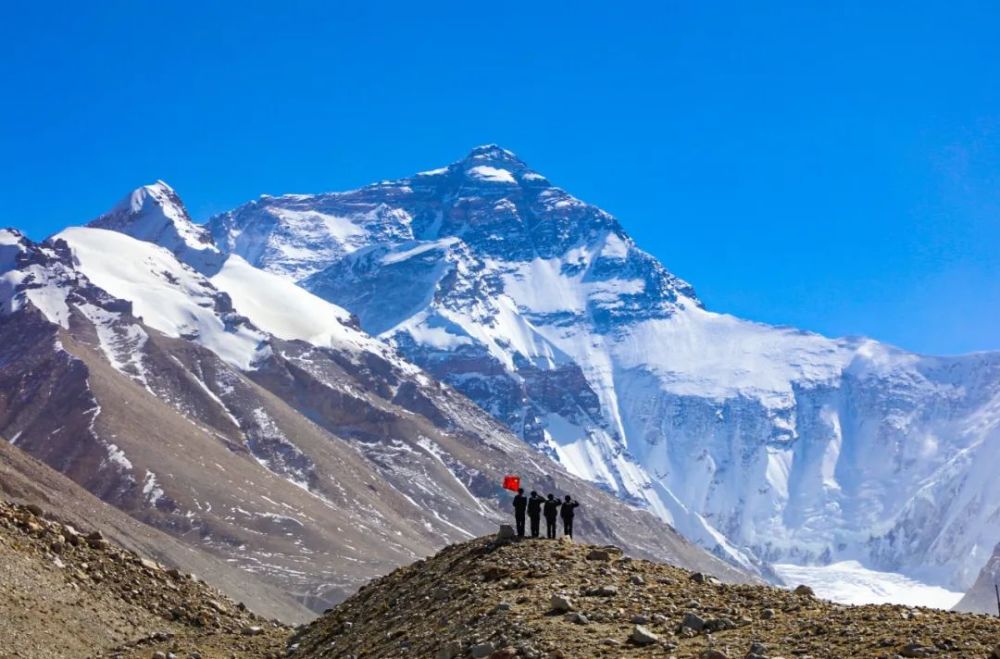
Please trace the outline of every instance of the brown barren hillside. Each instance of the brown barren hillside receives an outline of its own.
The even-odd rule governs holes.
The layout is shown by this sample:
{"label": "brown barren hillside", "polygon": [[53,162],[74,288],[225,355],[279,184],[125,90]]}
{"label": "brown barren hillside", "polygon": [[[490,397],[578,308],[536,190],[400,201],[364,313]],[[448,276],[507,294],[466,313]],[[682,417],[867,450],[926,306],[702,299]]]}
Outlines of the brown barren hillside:
{"label": "brown barren hillside", "polygon": [[52,519],[37,505],[22,506],[0,500],[0,656],[33,658],[54,657],[168,657],[256,657],[279,656],[290,628],[253,614],[243,606],[195,578],[112,544],[100,531],[76,527]]}
{"label": "brown barren hillside", "polygon": [[805,586],[793,591],[755,585],[728,585],[703,574],[625,556],[617,548],[591,546],[561,541],[479,539],[445,548],[434,557],[397,570],[371,584],[293,636],[289,648],[293,657],[367,658],[404,656],[449,659],[464,657],[516,658],[659,657],[722,659],[885,657],[1000,657],[1000,620],[992,617],[894,605],[844,606],[815,598]]}

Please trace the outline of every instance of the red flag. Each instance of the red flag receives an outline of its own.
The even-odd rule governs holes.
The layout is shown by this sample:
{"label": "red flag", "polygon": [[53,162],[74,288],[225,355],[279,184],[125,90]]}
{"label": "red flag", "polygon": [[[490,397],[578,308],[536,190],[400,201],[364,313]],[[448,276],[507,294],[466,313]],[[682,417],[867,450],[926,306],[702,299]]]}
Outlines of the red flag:
{"label": "red flag", "polygon": [[503,480],[502,488],[515,492],[520,488],[520,477],[513,475],[506,475]]}

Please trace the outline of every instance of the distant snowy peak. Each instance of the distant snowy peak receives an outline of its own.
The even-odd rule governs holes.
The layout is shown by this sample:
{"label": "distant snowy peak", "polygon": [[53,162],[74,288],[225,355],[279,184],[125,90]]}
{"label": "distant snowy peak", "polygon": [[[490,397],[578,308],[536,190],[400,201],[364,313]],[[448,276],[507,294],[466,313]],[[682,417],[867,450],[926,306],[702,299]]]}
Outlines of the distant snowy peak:
{"label": "distant snowy peak", "polygon": [[[409,186],[437,186],[450,183],[455,186],[479,186],[485,189],[493,188],[502,195],[502,186],[544,187],[550,185],[545,177],[529,169],[527,165],[512,152],[492,143],[474,148],[465,158],[447,166],[422,172],[409,179],[400,182]],[[384,182],[378,185],[394,184],[396,182]]]}
{"label": "distant snowy peak", "polygon": [[213,242],[211,234],[206,228],[193,222],[176,192],[166,183],[160,180],[152,184],[139,187],[127,195],[109,211],[91,222],[90,227],[117,231],[146,242],[154,243],[164,247],[185,260],[203,263],[207,269],[214,269],[221,265],[220,252]]}

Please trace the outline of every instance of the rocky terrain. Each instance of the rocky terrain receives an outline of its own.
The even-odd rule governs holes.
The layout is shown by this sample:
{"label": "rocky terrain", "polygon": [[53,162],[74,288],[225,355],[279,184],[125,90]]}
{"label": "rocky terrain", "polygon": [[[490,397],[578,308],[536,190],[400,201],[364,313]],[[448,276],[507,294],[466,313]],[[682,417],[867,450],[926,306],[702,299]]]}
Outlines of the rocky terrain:
{"label": "rocky terrain", "polygon": [[163,565],[113,544],[97,529],[65,523],[35,505],[23,506],[0,500],[0,656],[26,658],[91,656],[161,658],[258,657],[279,656],[290,628],[250,612],[246,607],[200,581],[197,577]]}
{"label": "rocky terrain", "polygon": [[98,528],[111,543],[186,573],[194,573],[235,600],[252,603],[255,612],[290,623],[296,623],[311,619],[315,615],[288,594],[257,576],[228,562],[223,561],[147,524],[143,523],[92,495],[73,481],[0,438],[0,497],[12,503],[40,508],[50,515],[79,529]]}
{"label": "rocky terrain", "polygon": [[473,657],[497,659],[524,658],[642,657],[651,656],[708,659],[814,658],[819,659],[926,657],[1000,658],[1000,618],[894,605],[846,606],[817,599],[807,586],[789,590],[749,585],[726,585],[704,574],[628,557],[618,549],[559,541],[482,538],[445,548],[434,557],[406,566],[365,586],[360,592],[295,634],[288,643],[291,656],[349,659],[408,656],[447,659]]}

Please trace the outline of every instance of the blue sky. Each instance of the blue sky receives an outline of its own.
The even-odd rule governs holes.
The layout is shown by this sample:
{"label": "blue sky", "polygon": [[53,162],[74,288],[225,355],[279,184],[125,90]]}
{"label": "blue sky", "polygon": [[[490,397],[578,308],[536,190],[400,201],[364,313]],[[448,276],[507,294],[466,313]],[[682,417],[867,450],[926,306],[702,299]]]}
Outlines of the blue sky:
{"label": "blue sky", "polygon": [[729,3],[312,3],[138,2],[11,4],[0,27],[0,156],[0,224],[20,227],[35,239],[100,213],[133,187],[160,177],[174,185],[198,220],[264,193],[335,191],[447,164],[480,143],[499,142],[567,190],[616,214],[639,243],[694,286],[710,308],[762,321],[798,326],[832,335],[864,334],[928,354],[1000,348],[1000,4],[987,2]]}

